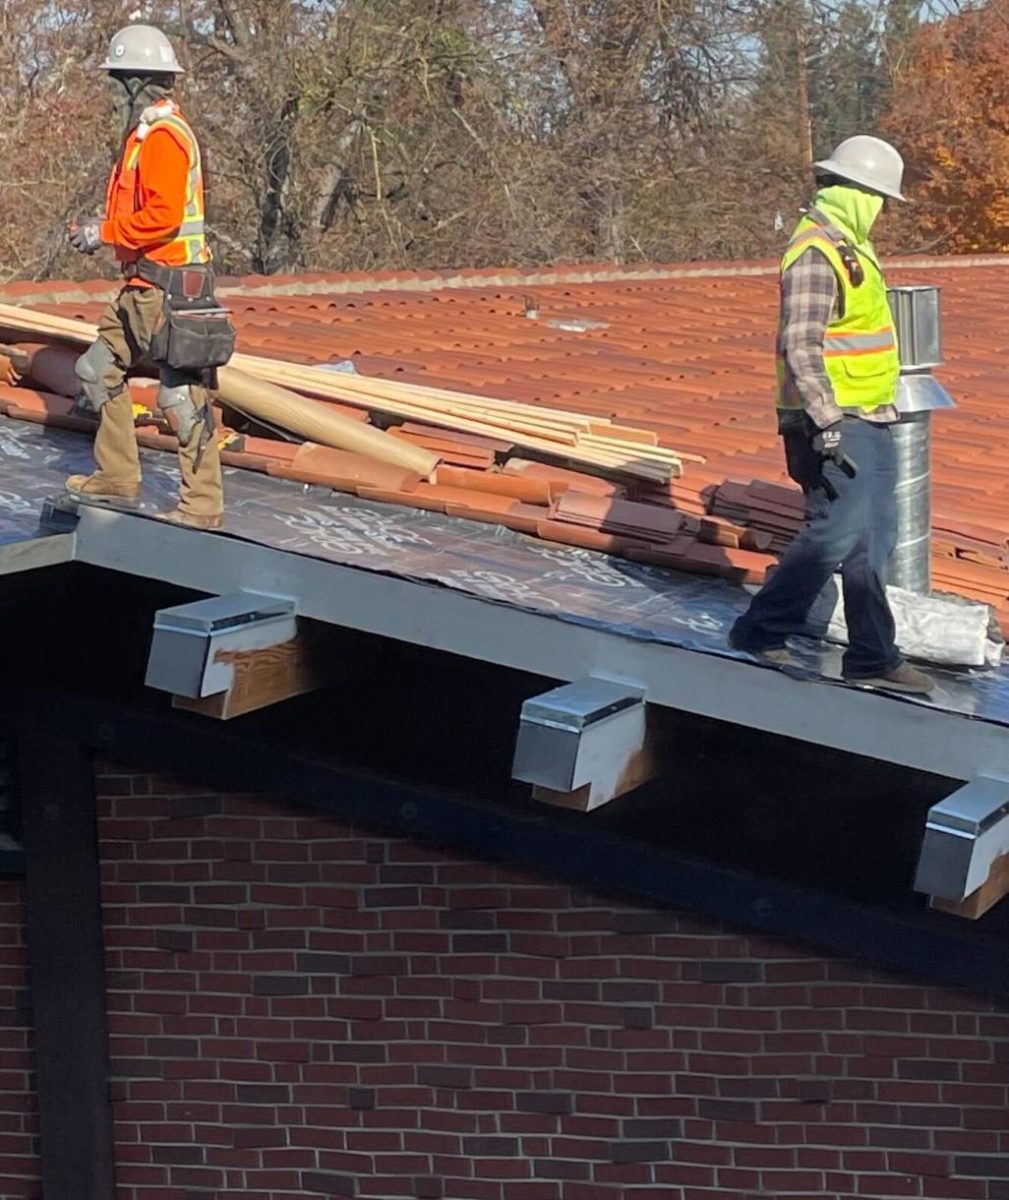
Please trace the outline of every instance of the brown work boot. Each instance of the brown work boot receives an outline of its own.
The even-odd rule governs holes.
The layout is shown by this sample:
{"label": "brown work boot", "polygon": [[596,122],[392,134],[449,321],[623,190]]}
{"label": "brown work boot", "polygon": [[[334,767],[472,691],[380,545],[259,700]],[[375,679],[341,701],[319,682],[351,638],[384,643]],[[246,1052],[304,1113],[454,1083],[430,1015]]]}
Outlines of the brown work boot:
{"label": "brown work boot", "polygon": [[205,515],[189,513],[177,508],[170,511],[155,514],[156,518],[166,522],[196,529],[208,530],[220,528],[224,522],[222,514]]}
{"label": "brown work boot", "polygon": [[795,665],[795,659],[789,650],[785,647],[777,647],[751,652],[758,658],[770,664],[777,665]]}
{"label": "brown work boot", "polygon": [[795,660],[786,646],[758,649],[747,646],[744,638],[737,637],[734,629],[729,632],[727,640],[730,648],[747,653],[771,665],[795,665]]}
{"label": "brown work boot", "polygon": [[935,681],[928,675],[905,663],[901,663],[878,676],[863,678],[846,678],[846,682],[864,688],[892,691],[902,693],[927,695],[935,688]]}
{"label": "brown work boot", "polygon": [[92,475],[72,475],[65,481],[65,488],[68,495],[88,504],[103,505],[116,508],[135,508],[139,503],[140,483],[118,483],[106,480],[94,474]]}

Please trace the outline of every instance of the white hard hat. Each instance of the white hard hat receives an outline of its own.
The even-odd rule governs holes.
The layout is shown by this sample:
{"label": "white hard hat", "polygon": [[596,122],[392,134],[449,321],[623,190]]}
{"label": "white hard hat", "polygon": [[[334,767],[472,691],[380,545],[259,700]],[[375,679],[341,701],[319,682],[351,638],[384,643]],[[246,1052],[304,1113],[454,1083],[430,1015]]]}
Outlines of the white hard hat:
{"label": "white hard hat", "polygon": [[141,24],[133,24],[122,29],[114,35],[109,46],[107,57],[102,66],[102,70],[142,74],[183,74],[184,69],[179,62],[172,44],[163,32],[152,26]]}
{"label": "white hard hat", "polygon": [[904,164],[901,156],[893,146],[879,138],[863,135],[857,135],[842,141],[834,150],[829,158],[814,164],[817,170],[833,175],[889,197],[899,200],[905,199],[901,191]]}

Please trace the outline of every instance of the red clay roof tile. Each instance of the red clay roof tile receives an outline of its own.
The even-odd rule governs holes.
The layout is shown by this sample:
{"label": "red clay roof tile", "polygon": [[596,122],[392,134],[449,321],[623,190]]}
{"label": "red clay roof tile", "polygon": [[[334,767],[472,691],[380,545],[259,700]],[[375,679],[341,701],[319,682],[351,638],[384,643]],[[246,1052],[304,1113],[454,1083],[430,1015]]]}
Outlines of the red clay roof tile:
{"label": "red clay roof tile", "polygon": [[547,505],[551,502],[552,494],[549,480],[472,469],[441,464],[437,470],[437,483],[449,487],[458,487],[508,497],[527,504]]}
{"label": "red clay roof tile", "polygon": [[[768,540],[779,551],[801,522],[803,501],[785,478],[772,408],[773,376],[772,346],[777,302],[773,263],[617,268],[603,264],[559,266],[548,271],[488,270],[227,280],[241,343],[292,361],[330,361],[355,356],[366,373],[447,388],[479,387],[490,394],[579,410],[592,417],[615,419],[658,434],[660,445],[706,457],[706,464],[690,463],[669,489],[633,487],[631,502],[646,510],[674,507],[694,517],[710,511],[720,522],[700,529],[707,536],[741,546],[691,542],[690,554],[665,552],[689,568],[756,577],[756,563],[732,557]],[[1009,572],[990,563],[1006,554],[993,539],[1009,522],[1009,424],[1000,379],[1009,340],[1009,265],[994,257],[986,260],[922,260],[890,268],[892,282],[933,283],[942,286],[947,365],[938,373],[960,407],[934,419],[933,444],[937,582],[996,600],[1003,614],[1009,612]],[[113,284],[44,283],[3,288],[10,298],[48,297],[36,307],[95,320]],[[627,489],[561,468],[512,458],[502,472],[544,482],[555,499],[566,486],[603,496],[622,496]],[[487,469],[506,448],[481,446],[441,430],[396,436],[442,438],[450,468]],[[494,513],[487,488],[466,487],[473,512]],[[466,503],[417,494],[413,503]],[[610,549],[620,540],[596,534],[595,545]],[[524,316],[527,295],[537,304],[537,319]],[[558,534],[557,523],[540,521],[541,532]],[[402,488],[370,489],[402,498]],[[738,533],[724,524],[750,526],[751,534]],[[0,389],[0,404],[11,404],[10,393]]]}
{"label": "red clay roof tile", "polygon": [[583,473],[552,465],[528,460],[513,456],[503,465],[503,473],[507,475],[515,475],[547,481],[555,496],[571,488],[587,494],[615,497],[624,495],[625,489],[620,484]]}
{"label": "red clay roof tile", "polygon": [[598,530],[605,533],[632,538],[638,540],[667,541],[692,525],[690,532],[696,532],[697,520],[673,509],[646,505],[623,499],[584,494],[572,489],[563,493],[554,503],[551,510],[551,520]]}
{"label": "red clay roof tile", "polygon": [[412,490],[421,480],[417,473],[404,468],[382,463],[372,458],[309,443],[300,446],[290,462],[271,462],[267,469],[269,474],[288,479],[327,486],[343,491],[353,491],[362,486],[405,492]]}

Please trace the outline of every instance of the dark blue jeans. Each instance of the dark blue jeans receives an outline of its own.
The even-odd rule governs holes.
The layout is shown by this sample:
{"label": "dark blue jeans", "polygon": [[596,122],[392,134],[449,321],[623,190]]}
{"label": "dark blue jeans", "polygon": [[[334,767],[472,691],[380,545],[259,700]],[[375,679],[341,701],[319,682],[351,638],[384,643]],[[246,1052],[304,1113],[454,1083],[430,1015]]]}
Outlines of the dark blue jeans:
{"label": "dark blue jeans", "polygon": [[837,568],[841,569],[844,606],[849,642],[843,661],[843,673],[847,678],[872,677],[895,667],[901,660],[895,644],[894,622],[885,591],[888,562],[896,541],[896,453],[890,428],[853,417],[844,419],[843,449],[858,467],[855,478],[850,478],[831,460],[824,460],[812,450],[809,428],[789,428],[783,433],[788,473],[805,491],[808,524],[786,551],[774,573],[732,628],[731,641],[736,648],[756,652],[783,646],[788,635],[802,633],[812,605]]}

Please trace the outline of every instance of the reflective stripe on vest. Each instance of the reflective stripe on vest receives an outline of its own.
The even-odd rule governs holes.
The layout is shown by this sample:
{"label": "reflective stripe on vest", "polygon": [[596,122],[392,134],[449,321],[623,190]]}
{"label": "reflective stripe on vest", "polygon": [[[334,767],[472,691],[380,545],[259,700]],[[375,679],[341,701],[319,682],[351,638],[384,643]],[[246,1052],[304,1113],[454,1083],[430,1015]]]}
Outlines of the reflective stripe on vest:
{"label": "reflective stripe on vest", "polygon": [[[836,314],[825,331],[823,350],[824,366],[839,407],[871,410],[893,402],[900,368],[896,334],[881,271],[872,258],[851,248],[865,271],[863,282],[855,288],[836,246],[827,232],[807,217],[799,222],[782,259],[782,273],[812,247],[824,254],[837,279],[840,302]],[[783,352],[783,327],[779,327],[777,346],[777,407],[790,409],[801,408],[803,403]]]}
{"label": "reflective stripe on vest", "polygon": [[897,349],[895,335],[893,329],[883,329],[873,332],[862,333],[840,332],[832,332],[828,329],[825,336],[824,357],[849,354],[856,355]]}
{"label": "reflective stripe on vest", "polygon": [[181,243],[187,253],[185,263],[172,265],[189,265],[208,262],[210,257],[206,245],[204,200],[201,157],[198,143],[188,124],[176,114],[172,113],[160,118],[152,124],[151,131],[161,126],[171,127],[179,135],[188,152],[190,167],[187,182],[186,201],[182,222],[174,240],[161,249],[170,249]]}

